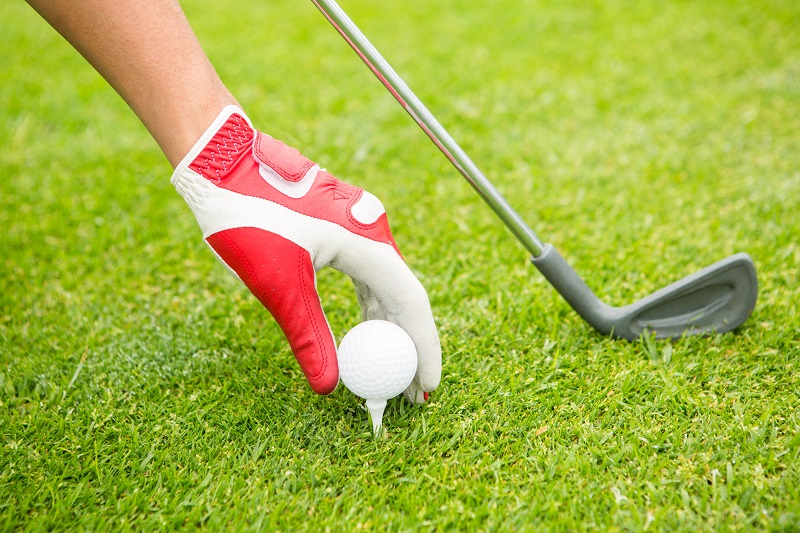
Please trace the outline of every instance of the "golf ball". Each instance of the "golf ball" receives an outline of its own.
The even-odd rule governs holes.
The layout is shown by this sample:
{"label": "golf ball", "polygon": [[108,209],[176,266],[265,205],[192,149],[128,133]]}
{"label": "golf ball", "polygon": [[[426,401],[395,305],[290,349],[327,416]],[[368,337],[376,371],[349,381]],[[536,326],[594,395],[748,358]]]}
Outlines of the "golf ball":
{"label": "golf ball", "polygon": [[416,372],[417,366],[417,353],[412,339],[402,328],[391,322],[380,320],[368,320],[351,329],[341,341],[338,351],[340,377],[345,386],[357,396],[365,399],[380,400],[390,399],[402,393],[410,384]]}

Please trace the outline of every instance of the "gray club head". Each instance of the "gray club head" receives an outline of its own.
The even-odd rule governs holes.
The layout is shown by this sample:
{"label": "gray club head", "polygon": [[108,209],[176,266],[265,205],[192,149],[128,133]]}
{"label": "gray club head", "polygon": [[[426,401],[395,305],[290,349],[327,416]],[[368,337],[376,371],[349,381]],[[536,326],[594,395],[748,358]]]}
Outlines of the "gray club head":
{"label": "gray club head", "polygon": [[656,338],[678,338],[689,335],[721,333],[735,329],[748,318],[755,306],[758,289],[755,266],[747,253],[739,253],[731,256],[682,279],[632,304],[622,307],[613,307],[602,302],[563,258],[553,246],[546,244],[541,255],[532,259],[533,263],[582,318],[602,334],[629,340],[638,339],[643,333],[654,334]]}

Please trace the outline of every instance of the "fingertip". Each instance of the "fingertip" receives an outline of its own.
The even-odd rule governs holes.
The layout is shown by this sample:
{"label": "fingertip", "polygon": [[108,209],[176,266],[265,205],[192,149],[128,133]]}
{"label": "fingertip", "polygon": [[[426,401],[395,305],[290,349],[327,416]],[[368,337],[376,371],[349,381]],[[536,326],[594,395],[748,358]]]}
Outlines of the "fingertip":
{"label": "fingertip", "polygon": [[339,381],[338,365],[334,365],[335,369],[324,373],[323,375],[313,377],[307,376],[308,381],[313,391],[321,395],[329,395],[337,388]]}
{"label": "fingertip", "polygon": [[431,397],[431,393],[425,390],[419,386],[417,382],[412,382],[410,386],[403,392],[403,396],[411,403],[417,405],[427,403]]}
{"label": "fingertip", "polygon": [[442,371],[441,352],[437,351],[432,351],[425,352],[418,350],[418,365],[416,379],[420,389],[428,393],[432,392],[440,386]]}

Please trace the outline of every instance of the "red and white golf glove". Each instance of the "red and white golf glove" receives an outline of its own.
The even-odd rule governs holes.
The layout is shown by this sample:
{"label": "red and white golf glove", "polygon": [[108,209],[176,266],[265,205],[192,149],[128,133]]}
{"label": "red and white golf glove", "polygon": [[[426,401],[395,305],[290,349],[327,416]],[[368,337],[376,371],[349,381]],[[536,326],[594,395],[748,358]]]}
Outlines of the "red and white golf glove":
{"label": "red and white golf glove", "polygon": [[171,182],[192,208],[206,241],[221,261],[238,277],[271,313],[284,333],[313,390],[324,395],[333,392],[339,381],[336,345],[316,291],[316,271],[328,265],[352,277],[364,319],[385,319],[399,325],[413,338],[419,357],[417,374],[404,396],[414,402],[423,402],[441,380],[441,349],[427,294],[403,260],[390,231],[384,208],[378,199],[362,189],[343,183],[289,146],[254,129],[242,111],[233,106],[226,107],[175,170]]}

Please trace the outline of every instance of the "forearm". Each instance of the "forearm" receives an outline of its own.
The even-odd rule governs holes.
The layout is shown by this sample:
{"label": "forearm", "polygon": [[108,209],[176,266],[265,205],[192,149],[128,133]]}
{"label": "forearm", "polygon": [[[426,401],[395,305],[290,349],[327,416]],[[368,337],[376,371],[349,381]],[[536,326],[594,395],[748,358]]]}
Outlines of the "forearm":
{"label": "forearm", "polygon": [[237,104],[234,98],[221,81],[197,40],[176,0],[148,0],[144,2],[121,0],[27,0],[30,5],[84,56],[132,108],[159,145],[174,168],[226,104]]}

